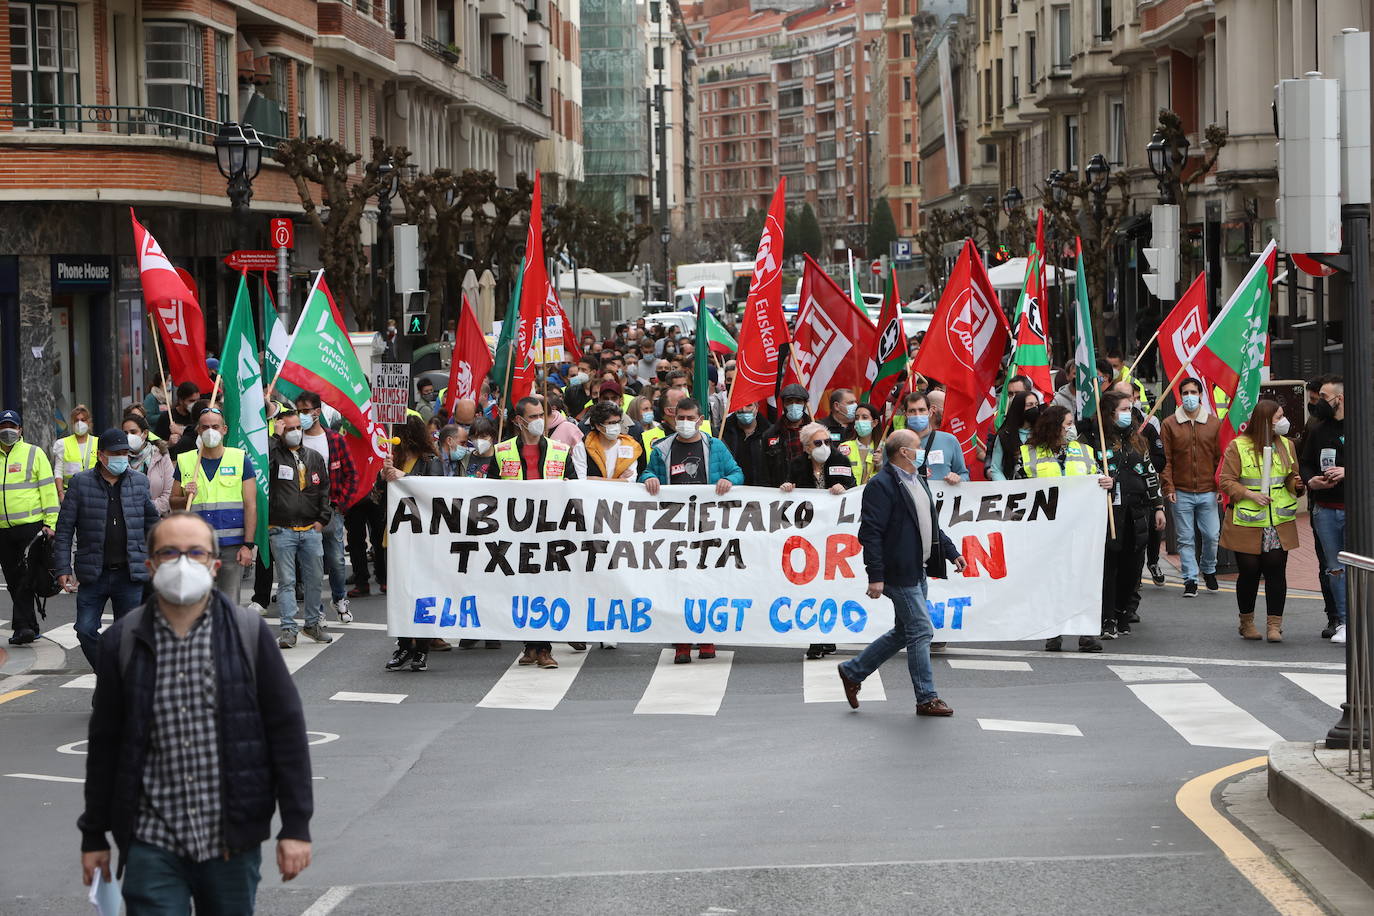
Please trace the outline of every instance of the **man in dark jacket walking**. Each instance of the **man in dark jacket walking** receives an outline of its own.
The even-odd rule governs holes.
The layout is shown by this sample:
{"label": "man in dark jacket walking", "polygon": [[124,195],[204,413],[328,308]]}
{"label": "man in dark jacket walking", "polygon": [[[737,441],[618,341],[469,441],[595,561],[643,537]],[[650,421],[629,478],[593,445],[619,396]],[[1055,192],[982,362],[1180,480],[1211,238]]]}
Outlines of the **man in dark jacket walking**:
{"label": "man in dark jacket walking", "polygon": [[318,452],[304,445],[301,418],[297,411],[283,410],[276,418],[276,438],[269,449],[270,480],[269,513],[270,560],[276,575],[281,626],[279,645],[283,649],[295,646],[298,634],[296,587],[299,578],[304,600],[304,633],[316,642],[329,643],[333,639],[324,629],[321,593],[323,581],[324,547],[323,532],[333,515],[330,499],[330,478],[325,462]]}
{"label": "man in dark jacket walking", "polygon": [[[97,447],[97,466],[74,475],[68,484],[55,529],[54,556],[61,586],[68,591],[77,590],[75,628],[82,650],[92,668],[96,667],[101,617],[106,601],[112,603],[116,621],[140,604],[149,574],[146,567],[145,539],[148,530],[158,521],[159,514],[151,499],[148,478],[142,473],[128,469],[130,447],[127,434],[119,429],[110,429],[100,435]],[[72,548],[74,538],[76,543],[75,573],[73,577]]]}
{"label": "man in dark jacket walking", "polygon": [[110,833],[119,848],[124,900],[130,916],[154,912],[189,912],[192,898],[197,912],[251,914],[260,873],[261,843],[269,837],[274,810],[281,812],[276,862],[284,880],[291,880],[311,863],[309,824],[313,809],[310,761],[300,699],[266,624],[257,615],[233,605],[213,587],[220,560],[214,529],[199,515],[178,511],[152,527],[146,549],[156,597],[115,623],[103,636],[88,738],[85,807],[81,816],[83,880],[89,885],[97,872],[110,879]]}
{"label": "man in dark jacket walking", "polygon": [[936,693],[929,651],[934,630],[927,609],[927,577],[945,578],[948,561],[961,573],[966,565],[952,541],[940,530],[933,498],[914,461],[920,440],[909,430],[897,430],[886,439],[884,467],[869,481],[863,495],[859,536],[869,581],[867,595],[874,600],[886,594],[894,602],[895,627],[872,643],[856,658],[837,665],[848,703],[856,709],[862,681],[904,647],[907,651],[908,665],[916,695],[918,715],[948,717],[954,712]]}

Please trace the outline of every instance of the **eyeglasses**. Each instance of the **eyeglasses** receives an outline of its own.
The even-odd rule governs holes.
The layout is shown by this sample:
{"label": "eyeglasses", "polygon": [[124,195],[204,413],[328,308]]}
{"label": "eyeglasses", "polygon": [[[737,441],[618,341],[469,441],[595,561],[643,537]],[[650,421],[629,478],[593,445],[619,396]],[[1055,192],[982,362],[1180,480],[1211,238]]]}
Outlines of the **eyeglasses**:
{"label": "eyeglasses", "polygon": [[223,416],[223,410],[215,407],[206,407],[199,412],[198,416],[202,416],[208,413],[213,413]]}
{"label": "eyeglasses", "polygon": [[196,546],[183,551],[177,547],[166,546],[156,549],[152,554],[153,558],[160,564],[174,562],[184,556],[188,557],[196,562],[207,565],[214,557],[213,552],[207,548]]}

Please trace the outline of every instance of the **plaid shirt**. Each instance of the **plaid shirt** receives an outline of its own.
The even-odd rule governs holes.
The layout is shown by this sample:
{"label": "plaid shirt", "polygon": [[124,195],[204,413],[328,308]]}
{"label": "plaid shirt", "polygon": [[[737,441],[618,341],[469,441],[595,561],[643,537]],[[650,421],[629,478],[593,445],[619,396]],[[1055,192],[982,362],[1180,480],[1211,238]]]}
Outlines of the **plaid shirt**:
{"label": "plaid shirt", "polygon": [[160,612],[155,613],[154,637],[157,666],[149,743],[134,838],[161,847],[198,863],[216,857],[223,849],[221,783],[216,714],[216,683],[212,647],[212,620],[209,612],[203,615],[184,638],[178,638]]}
{"label": "plaid shirt", "polygon": [[355,490],[358,473],[357,469],[343,435],[325,426],[325,433],[329,447],[328,472],[330,483],[330,502],[342,511],[345,507],[344,502]]}

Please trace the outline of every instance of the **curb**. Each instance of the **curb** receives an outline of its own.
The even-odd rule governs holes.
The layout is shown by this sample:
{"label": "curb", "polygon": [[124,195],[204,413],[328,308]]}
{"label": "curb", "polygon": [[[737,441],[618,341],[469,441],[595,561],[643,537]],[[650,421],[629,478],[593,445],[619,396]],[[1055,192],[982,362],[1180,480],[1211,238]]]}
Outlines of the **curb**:
{"label": "curb", "polygon": [[1374,797],[1329,771],[1317,757],[1317,752],[1326,750],[1323,742],[1283,742],[1273,745],[1269,752],[1268,775],[1268,797],[1274,808],[1304,830],[1368,885],[1374,888],[1374,820],[1362,820],[1361,816],[1374,811]]}

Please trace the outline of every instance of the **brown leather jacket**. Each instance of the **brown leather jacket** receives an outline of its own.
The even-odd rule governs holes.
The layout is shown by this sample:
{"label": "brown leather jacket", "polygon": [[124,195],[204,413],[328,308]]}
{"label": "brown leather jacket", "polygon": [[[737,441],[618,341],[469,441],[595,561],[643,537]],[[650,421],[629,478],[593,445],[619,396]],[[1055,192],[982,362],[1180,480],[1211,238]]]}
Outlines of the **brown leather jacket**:
{"label": "brown leather jacket", "polygon": [[1221,458],[1219,443],[1221,421],[1209,410],[1201,420],[1189,420],[1180,407],[1162,423],[1161,435],[1166,461],[1162,476],[1162,491],[1166,499],[1177,490],[1188,492],[1216,492],[1215,477]]}

